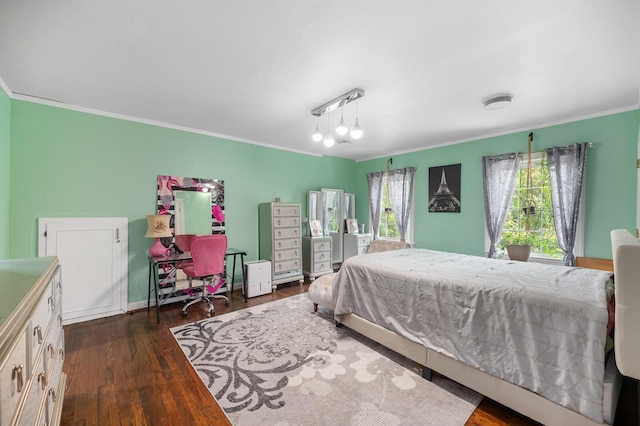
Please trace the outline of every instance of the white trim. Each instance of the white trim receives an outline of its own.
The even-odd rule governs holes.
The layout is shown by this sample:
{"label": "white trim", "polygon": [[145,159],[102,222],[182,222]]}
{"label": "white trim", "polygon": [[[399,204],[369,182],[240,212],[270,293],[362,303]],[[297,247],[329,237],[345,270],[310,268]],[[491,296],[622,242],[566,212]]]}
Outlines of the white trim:
{"label": "white trim", "polygon": [[80,112],[144,124],[208,136],[225,139],[236,142],[251,144],[278,150],[291,152],[318,157],[323,157],[323,155],[301,150],[292,149],[256,141],[218,133],[182,126],[172,124],[154,120],[140,118],[122,114],[103,111],[95,109],[68,104],[58,101],[35,97],[16,93],[10,96],[12,99],[49,106]]}
{"label": "white trim", "polygon": [[13,98],[13,93],[6,84],[0,76],[0,86],[9,97],[9,98]]}
{"label": "white trim", "polygon": [[407,150],[391,151],[384,155],[380,156],[363,158],[355,160],[356,163],[366,161],[388,157],[390,156],[408,154],[437,148],[485,139],[522,132],[528,132],[532,129],[541,129],[558,125],[564,124],[621,113],[636,110],[640,108],[639,104],[618,108],[580,116],[543,123],[537,125],[524,128],[508,129],[498,132],[445,142],[434,145]]}

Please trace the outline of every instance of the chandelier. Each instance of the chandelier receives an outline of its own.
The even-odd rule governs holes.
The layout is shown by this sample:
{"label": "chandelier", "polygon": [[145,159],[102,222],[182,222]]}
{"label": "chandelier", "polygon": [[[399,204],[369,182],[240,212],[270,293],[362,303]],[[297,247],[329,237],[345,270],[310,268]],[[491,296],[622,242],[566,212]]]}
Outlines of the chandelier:
{"label": "chandelier", "polygon": [[[347,104],[364,96],[365,92],[361,89],[356,88],[325,103],[311,111],[311,114],[316,117],[316,128],[312,136],[313,141],[318,142],[323,141],[325,146],[330,147],[336,144],[331,131],[330,116],[330,112],[341,107],[341,119],[334,131],[340,136],[345,136],[348,132],[353,140],[359,140],[363,135],[363,131],[358,122],[358,110],[356,101],[356,119],[353,127],[349,130],[344,121],[342,108]],[[327,113],[327,133],[323,135],[319,127],[319,117]]]}

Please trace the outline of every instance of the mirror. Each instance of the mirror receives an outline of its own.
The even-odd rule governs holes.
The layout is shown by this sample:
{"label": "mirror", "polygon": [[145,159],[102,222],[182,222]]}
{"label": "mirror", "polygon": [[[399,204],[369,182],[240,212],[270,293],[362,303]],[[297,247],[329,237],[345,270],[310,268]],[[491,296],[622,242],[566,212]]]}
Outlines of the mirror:
{"label": "mirror", "polygon": [[175,205],[175,210],[174,225],[175,235],[188,234],[202,235],[211,232],[211,198],[209,193],[204,192],[184,191],[174,191]]}
{"label": "mirror", "polygon": [[[167,214],[172,215],[171,226],[173,235],[184,233],[205,234],[225,234],[224,180],[157,175],[157,214]],[[167,247],[173,242],[173,238],[163,239],[163,244]],[[191,229],[198,232],[189,232]],[[177,207],[178,203],[182,206]]]}
{"label": "mirror", "polygon": [[329,189],[321,188],[322,198],[322,212],[323,216],[322,221],[325,235],[331,236],[332,240],[332,263],[336,264],[342,262],[343,258],[343,246],[344,218],[343,203],[344,191],[340,189]]}
{"label": "mirror", "polygon": [[323,205],[323,219],[324,235],[330,235],[331,232],[340,232],[342,228],[341,225],[342,213],[341,208],[342,204],[341,202],[343,191],[335,189],[322,189]]}
{"label": "mirror", "polygon": [[354,219],[356,218],[355,213],[355,194],[351,193],[345,193],[344,196],[344,219]]}
{"label": "mirror", "polygon": [[322,220],[322,193],[319,191],[308,191],[308,220]]}

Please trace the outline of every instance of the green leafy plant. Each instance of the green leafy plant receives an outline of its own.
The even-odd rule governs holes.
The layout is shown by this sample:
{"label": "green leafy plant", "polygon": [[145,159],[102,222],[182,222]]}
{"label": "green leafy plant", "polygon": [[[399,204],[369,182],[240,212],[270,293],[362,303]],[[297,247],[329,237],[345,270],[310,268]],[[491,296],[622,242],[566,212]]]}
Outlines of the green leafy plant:
{"label": "green leafy plant", "polygon": [[501,238],[497,245],[502,249],[504,249],[510,245],[527,245],[536,246],[539,242],[540,238],[538,234],[529,232],[504,232],[501,236]]}

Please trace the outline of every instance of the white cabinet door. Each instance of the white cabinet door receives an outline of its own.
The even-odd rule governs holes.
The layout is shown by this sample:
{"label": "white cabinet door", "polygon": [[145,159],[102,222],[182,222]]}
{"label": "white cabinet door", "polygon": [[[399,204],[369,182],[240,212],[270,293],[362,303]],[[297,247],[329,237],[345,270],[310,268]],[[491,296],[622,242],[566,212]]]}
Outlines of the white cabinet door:
{"label": "white cabinet door", "polygon": [[63,288],[62,297],[62,312],[63,324],[70,324],[127,312],[127,301],[128,271],[127,262],[128,240],[128,218],[40,218],[39,223],[39,243],[38,252],[39,256],[57,256],[62,269]]}

